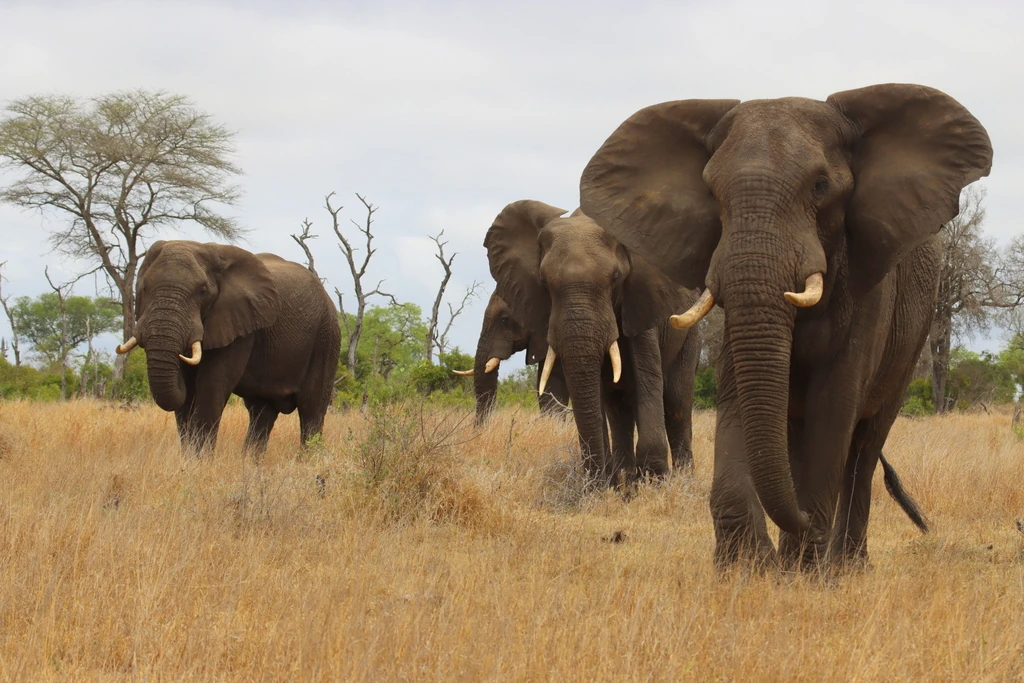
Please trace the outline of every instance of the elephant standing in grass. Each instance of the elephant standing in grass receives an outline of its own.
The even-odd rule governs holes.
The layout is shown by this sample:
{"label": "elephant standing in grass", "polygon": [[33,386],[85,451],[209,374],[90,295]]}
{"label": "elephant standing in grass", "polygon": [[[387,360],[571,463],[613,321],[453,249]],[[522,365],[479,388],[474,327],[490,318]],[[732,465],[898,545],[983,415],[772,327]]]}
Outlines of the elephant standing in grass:
{"label": "elephant standing in grass", "polygon": [[[542,335],[530,333],[516,320],[507,305],[496,293],[492,293],[485,312],[476,351],[474,369],[454,372],[463,376],[473,376],[476,402],[476,424],[482,425],[496,404],[498,383],[498,371],[501,362],[521,351],[527,351],[526,364],[536,364],[546,356],[547,344]],[[537,392],[540,412],[547,414],[556,414],[568,407],[569,395],[560,363],[556,363],[544,392]],[[537,381],[538,389],[540,377],[538,372]]]}
{"label": "elephant standing in grass", "polygon": [[[961,104],[942,92],[922,86],[889,84],[836,93],[825,101],[797,98],[762,100],[683,100],[654,105],[632,115],[611,135],[589,163],[581,179],[581,208],[614,236],[684,286],[706,288],[695,308],[673,320],[679,328],[693,325],[716,304],[725,309],[724,341],[717,368],[718,394],[715,469],[710,501],[716,535],[716,562],[723,567],[745,556],[757,562],[807,566],[867,562],[867,530],[873,472],[881,459],[888,484],[911,516],[918,515],[881,452],[900,407],[916,360],[928,334],[939,275],[939,228],[958,213],[958,197],[965,186],[989,173],[993,151],[986,130]],[[765,514],[781,529],[778,553],[767,532]]]}
{"label": "elephant standing in grass", "polygon": [[271,254],[254,254],[234,246],[186,241],[156,241],[149,249],[138,273],[135,335],[116,349],[125,354],[137,345],[146,350],[148,377],[153,398],[162,409],[174,412],[183,448],[200,452],[214,448],[223,410],[232,392],[244,400],[250,419],[245,444],[260,453],[265,447],[278,414],[299,410],[301,445],[321,433],[331,396],[340,350],[340,330],[336,308],[319,281],[306,267]]}
{"label": "elephant standing in grass", "polygon": [[537,201],[525,200],[509,204],[495,219],[484,240],[497,293],[527,330],[549,342],[539,384],[542,392],[561,362],[579,435],[586,472],[603,483],[620,482],[620,476],[664,475],[674,467],[692,468],[691,431],[693,384],[699,347],[698,333],[674,330],[667,325],[667,313],[694,300],[693,294],[679,287],[619,243],[580,211],[564,218],[565,211]]}

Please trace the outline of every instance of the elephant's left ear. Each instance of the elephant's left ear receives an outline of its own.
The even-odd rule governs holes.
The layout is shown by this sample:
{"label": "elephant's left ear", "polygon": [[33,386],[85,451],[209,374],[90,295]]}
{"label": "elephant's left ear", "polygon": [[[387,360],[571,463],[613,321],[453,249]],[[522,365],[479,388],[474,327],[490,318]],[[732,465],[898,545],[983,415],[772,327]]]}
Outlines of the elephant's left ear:
{"label": "elephant's left ear", "polygon": [[273,324],[281,311],[279,293],[270,271],[260,258],[248,251],[229,245],[209,244],[213,275],[218,282],[218,296],[203,319],[204,334],[203,348],[219,348],[227,345],[236,339]]}
{"label": "elephant's left ear", "polygon": [[884,84],[833,94],[826,100],[853,122],[856,131],[852,145],[852,168],[855,186],[848,204],[846,218],[850,252],[851,276],[857,289],[864,291],[876,285],[900,260],[940,230],[943,225],[959,213],[959,196],[964,187],[990,173],[993,151],[986,129],[963,105],[941,91],[920,85]]}
{"label": "elephant's left ear", "polygon": [[693,297],[688,295],[687,291],[671,280],[660,270],[634,252],[629,252],[630,273],[623,283],[622,321],[623,333],[628,336],[635,336],[666,321],[669,316],[685,310],[693,303]]}

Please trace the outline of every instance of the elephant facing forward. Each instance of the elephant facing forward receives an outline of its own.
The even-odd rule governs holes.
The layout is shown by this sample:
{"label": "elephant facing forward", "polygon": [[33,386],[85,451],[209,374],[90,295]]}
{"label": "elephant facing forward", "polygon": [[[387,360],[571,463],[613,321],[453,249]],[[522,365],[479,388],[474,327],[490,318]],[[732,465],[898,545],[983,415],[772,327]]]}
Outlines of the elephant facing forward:
{"label": "elephant facing forward", "polygon": [[174,411],[182,447],[200,452],[214,448],[223,410],[232,392],[244,400],[250,419],[245,444],[259,452],[264,449],[278,414],[299,410],[301,445],[321,432],[329,404],[340,351],[340,328],[336,309],[320,282],[305,267],[272,254],[254,254],[234,246],[186,241],[157,241],[149,248],[138,274],[135,335],[116,350],[125,354],[136,345],[146,350],[148,378],[153,399],[163,410]]}
{"label": "elephant facing forward", "polygon": [[698,333],[674,330],[667,325],[667,315],[673,308],[693,302],[693,295],[673,283],[639,257],[631,253],[580,211],[564,218],[565,211],[537,201],[525,200],[509,204],[495,219],[484,240],[497,293],[529,332],[549,342],[539,387],[543,392],[558,362],[562,366],[579,435],[584,465],[589,474],[606,483],[617,482],[620,475],[664,475],[674,467],[692,467],[691,428],[693,384],[699,347]]}
{"label": "elephant facing forward", "polygon": [[[515,318],[508,306],[495,292],[491,296],[485,311],[478,341],[473,369],[465,371],[455,371],[458,375],[474,377],[474,390],[476,402],[476,424],[482,424],[495,406],[497,397],[498,371],[501,362],[521,351],[526,351],[526,365],[538,364],[547,354],[547,342],[542,335],[528,332]],[[569,395],[560,363],[556,363],[544,392],[537,393],[541,413],[554,414],[561,412],[569,404]],[[540,377],[538,372],[537,382],[538,390]]]}
{"label": "elephant facing forward", "polygon": [[922,86],[889,84],[836,93],[824,101],[800,98],[757,100],[685,100],[653,105],[634,114],[611,135],[589,163],[581,179],[581,207],[613,235],[683,285],[705,288],[699,304],[675,323],[689,327],[717,303],[725,312],[723,348],[717,365],[718,395],[715,470],[710,501],[716,535],[716,559],[721,566],[746,556],[766,563],[779,559],[765,525],[765,513],[781,530],[779,549],[783,562],[813,566],[826,560],[865,562],[872,477],[881,454],[929,328],[939,279],[939,229],[957,214],[961,188],[989,173],[993,149],[984,127],[960,104],[942,92]]}

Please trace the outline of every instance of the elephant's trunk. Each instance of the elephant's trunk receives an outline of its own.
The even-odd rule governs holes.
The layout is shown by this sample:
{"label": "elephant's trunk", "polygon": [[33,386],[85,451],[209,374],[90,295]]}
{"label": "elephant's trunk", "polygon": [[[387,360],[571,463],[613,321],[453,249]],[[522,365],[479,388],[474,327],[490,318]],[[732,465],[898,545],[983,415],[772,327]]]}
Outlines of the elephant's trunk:
{"label": "elephant's trunk", "polygon": [[151,392],[155,401],[161,409],[168,411],[178,410],[184,404],[186,396],[186,389],[178,351],[166,348],[162,345],[147,348],[147,373]]}
{"label": "elephant's trunk", "polygon": [[569,395],[574,417],[579,435],[584,467],[588,473],[598,475],[610,457],[607,429],[601,398],[601,376],[604,360],[607,355],[607,349],[601,342],[595,343],[595,335],[589,335],[584,338],[560,337],[559,346],[567,350],[560,358],[569,389]]}
{"label": "elephant's trunk", "polygon": [[156,304],[146,316],[144,323],[140,323],[138,330],[139,342],[146,350],[147,372],[151,393],[159,407],[167,411],[176,411],[184,405],[186,398],[186,389],[181,354],[192,345],[193,339],[183,339],[181,330],[191,330],[191,326],[186,324]]}
{"label": "elephant's trunk", "polygon": [[478,425],[482,424],[493,410],[496,405],[499,369],[495,367],[492,372],[487,372],[487,366],[491,356],[488,349],[481,342],[478,346],[475,358],[473,379],[476,404],[476,421]]}
{"label": "elephant's trunk", "polygon": [[795,307],[784,298],[783,292],[791,287],[794,252],[779,240],[777,230],[746,230],[741,234],[735,234],[729,245],[729,268],[719,274],[726,316],[726,338],[733,362],[735,385],[741,411],[744,441],[753,485],[765,512],[780,529],[796,534],[809,527],[808,515],[799,508],[790,465],[788,449],[788,417],[790,366]]}

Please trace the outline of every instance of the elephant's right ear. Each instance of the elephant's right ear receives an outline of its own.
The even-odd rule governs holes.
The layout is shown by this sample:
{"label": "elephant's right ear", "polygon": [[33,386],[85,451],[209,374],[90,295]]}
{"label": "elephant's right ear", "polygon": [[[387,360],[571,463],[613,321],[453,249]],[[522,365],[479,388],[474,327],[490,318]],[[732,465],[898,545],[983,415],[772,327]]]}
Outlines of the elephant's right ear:
{"label": "elephant's right ear", "polygon": [[490,271],[496,282],[495,292],[505,301],[515,318],[533,332],[546,335],[550,308],[549,295],[540,280],[540,260],[541,254],[538,238],[540,231],[552,220],[565,214],[565,210],[535,200],[521,200],[507,205],[496,218],[486,234],[484,245],[487,249]]}
{"label": "elephant's right ear", "polygon": [[702,288],[711,258],[721,233],[718,207],[703,178],[703,170],[711,154],[705,140],[724,115],[738,104],[739,100],[681,100],[654,105],[639,111],[622,123],[592,158],[583,172],[580,185],[581,209],[628,248],[662,270],[674,280],[687,288]]}
{"label": "elephant's right ear", "polygon": [[158,240],[151,245],[146,251],[141,265],[136,275],[136,293],[134,313],[136,322],[139,320],[144,306],[144,292],[139,290],[145,274],[157,259],[166,242],[163,240]]}

